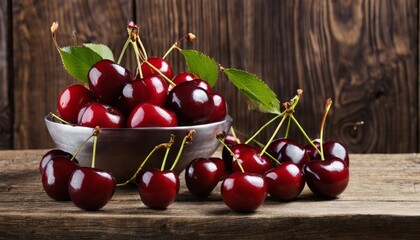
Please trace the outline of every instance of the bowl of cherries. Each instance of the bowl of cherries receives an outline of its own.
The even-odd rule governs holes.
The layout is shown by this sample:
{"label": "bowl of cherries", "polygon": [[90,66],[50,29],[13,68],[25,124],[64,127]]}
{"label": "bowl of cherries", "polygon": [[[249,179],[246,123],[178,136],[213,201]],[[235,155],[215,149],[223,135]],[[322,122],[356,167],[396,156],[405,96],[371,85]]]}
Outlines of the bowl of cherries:
{"label": "bowl of cherries", "polygon": [[[134,74],[117,62],[104,58],[92,62],[87,71],[85,82],[69,85],[60,94],[57,101],[57,114],[50,113],[44,120],[51,137],[59,149],[72,154],[77,153],[77,160],[81,166],[91,166],[94,141],[90,137],[96,127],[100,127],[100,132],[95,150],[96,167],[111,173],[118,182],[129,180],[147,156],[156,146],[167,141],[173,136],[173,146],[167,157],[167,167],[175,160],[183,138],[189,131],[195,131],[191,144],[186,145],[174,170],[178,174],[194,159],[198,157],[210,157],[215,151],[220,143],[216,137],[218,132],[228,132],[233,120],[227,114],[227,105],[222,95],[214,92],[211,85],[196,74],[185,72],[174,74],[171,66],[163,57],[148,57],[138,37],[138,27],[129,22],[128,28],[130,35],[127,42],[131,42],[135,49],[138,64]],[[81,50],[91,51],[87,48],[75,48],[68,52],[63,48],[59,48],[56,39],[55,32],[53,32],[53,39],[60,53],[67,70],[72,74],[70,64],[76,65],[80,62],[68,62],[65,54],[89,54],[84,52],[80,53],[75,52]],[[142,169],[160,168],[166,151],[157,151]],[[193,35],[189,34],[185,37],[191,40]],[[137,50],[140,44],[142,50]]]}

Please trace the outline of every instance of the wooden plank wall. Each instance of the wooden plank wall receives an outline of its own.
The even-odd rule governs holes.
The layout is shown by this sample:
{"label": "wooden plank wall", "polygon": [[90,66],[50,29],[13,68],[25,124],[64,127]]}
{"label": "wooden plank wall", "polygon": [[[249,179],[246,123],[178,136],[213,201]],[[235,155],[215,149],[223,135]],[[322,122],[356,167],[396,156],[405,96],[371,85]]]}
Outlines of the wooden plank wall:
{"label": "wooden plank wall", "polygon": [[[110,1],[88,0],[50,0],[40,1],[18,0],[0,2],[0,35],[0,73],[1,78],[0,115],[1,148],[45,148],[53,145],[43,124],[43,116],[54,109],[57,96],[66,85],[75,82],[61,67],[59,57],[50,39],[49,27],[54,20],[60,21],[59,40],[63,45],[74,43],[73,32],[77,33],[77,42],[101,42],[109,45],[118,55],[126,37],[124,28],[127,20],[134,19],[141,27],[143,40],[150,55],[161,56],[174,41],[189,32],[195,33],[198,38],[193,44],[185,43],[180,47],[197,49],[208,54],[224,66],[244,69],[261,77],[278,94],[280,101],[286,101],[294,95],[297,88],[304,89],[304,96],[296,111],[296,116],[311,137],[317,137],[325,99],[331,97],[334,103],[327,122],[326,138],[339,140],[345,144],[351,152],[419,152],[418,65],[418,0],[357,0],[353,1],[299,0],[294,1],[220,0],[189,1],[185,0],[126,0]],[[228,99],[230,113],[235,120],[235,129],[248,135],[255,132],[271,115],[248,111],[245,98],[222,76],[215,89]],[[185,71],[185,65],[180,54],[174,53],[167,58],[177,71]],[[276,126],[270,126],[258,139],[264,143]],[[291,136],[304,143],[302,135],[293,127]],[[13,45],[5,47],[9,33],[13,36]],[[9,47],[13,49],[11,57],[6,54]],[[124,62],[130,66],[134,65],[129,58]],[[355,128],[360,120],[365,124]],[[11,63],[12,68],[2,67]],[[6,9],[11,9],[10,17]]]}

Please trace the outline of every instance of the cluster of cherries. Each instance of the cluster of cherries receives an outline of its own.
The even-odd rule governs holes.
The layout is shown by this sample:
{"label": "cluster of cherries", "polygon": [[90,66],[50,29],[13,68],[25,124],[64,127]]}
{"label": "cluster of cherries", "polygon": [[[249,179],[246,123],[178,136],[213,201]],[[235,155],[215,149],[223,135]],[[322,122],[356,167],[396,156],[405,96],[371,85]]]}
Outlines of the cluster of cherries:
{"label": "cluster of cherries", "polygon": [[[172,67],[164,59],[156,57],[149,57],[146,62],[141,64],[142,79],[138,73],[133,77],[129,70],[111,60],[103,59],[94,64],[88,74],[88,81],[89,89],[80,84],[74,84],[67,87],[59,96],[57,103],[57,109],[61,118],[69,123],[87,127],[118,128],[126,127],[130,128],[149,127],[168,127],[182,125],[193,125],[214,122],[223,120],[226,116],[227,107],[224,99],[219,93],[213,93],[209,84],[194,74],[183,72],[173,77]],[[164,79],[171,79],[170,84]]]}
{"label": "cluster of cherries", "polygon": [[306,182],[312,192],[319,196],[329,198],[335,198],[345,190],[349,181],[349,154],[342,144],[336,141],[328,141],[323,144],[323,160],[317,149],[321,146],[319,141],[313,141],[316,148],[311,144],[303,146],[289,138],[280,138],[271,142],[266,153],[262,153],[262,149],[242,142],[237,138],[227,134],[223,141],[225,146],[223,150],[222,158],[196,159],[189,164],[185,171],[185,179],[187,187],[191,193],[199,197],[204,197],[209,195],[222,179],[221,194],[226,205],[236,211],[254,211],[263,204],[268,194],[279,201],[292,201],[301,194]]}

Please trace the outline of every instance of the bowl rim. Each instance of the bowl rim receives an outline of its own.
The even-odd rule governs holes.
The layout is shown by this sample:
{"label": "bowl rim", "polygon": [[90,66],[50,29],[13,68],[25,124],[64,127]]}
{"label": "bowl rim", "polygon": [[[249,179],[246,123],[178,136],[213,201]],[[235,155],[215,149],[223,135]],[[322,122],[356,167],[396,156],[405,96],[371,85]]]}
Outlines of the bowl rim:
{"label": "bowl rim", "polygon": [[[101,130],[112,131],[132,130],[136,131],[149,130],[188,130],[198,128],[205,128],[222,124],[229,122],[232,123],[233,119],[230,115],[226,115],[225,119],[220,121],[209,123],[193,125],[180,126],[170,127],[152,127],[130,128],[102,128],[101,126]],[[65,126],[66,127],[73,127],[78,129],[82,129],[91,130],[94,128],[84,126],[80,126],[75,124],[66,124],[54,121],[50,116],[51,115],[47,115],[44,117],[44,121],[49,123],[48,124]]]}

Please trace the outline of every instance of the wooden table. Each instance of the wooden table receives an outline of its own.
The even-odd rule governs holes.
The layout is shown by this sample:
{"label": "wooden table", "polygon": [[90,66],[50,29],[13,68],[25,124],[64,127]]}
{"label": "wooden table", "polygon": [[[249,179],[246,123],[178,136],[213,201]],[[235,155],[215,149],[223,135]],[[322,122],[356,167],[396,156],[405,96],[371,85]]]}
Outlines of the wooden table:
{"label": "wooden table", "polygon": [[0,239],[34,238],[53,239],[95,239],[186,238],[190,239],[203,238],[238,238],[245,239],[270,238],[282,239],[297,238],[382,238],[420,238],[420,154],[401,154],[389,155],[385,154],[351,155],[351,179],[348,188],[337,200],[322,200],[315,197],[306,188],[298,199],[289,203],[277,202],[269,197],[263,206],[253,213],[245,214],[233,212],[224,205],[218,187],[207,200],[198,200],[188,193],[182,185],[177,201],[166,210],[159,211],[146,208],[140,200],[135,187],[119,188],[109,203],[99,212],[88,212],[80,210],[70,202],[54,202],[43,191],[38,170],[38,163],[45,150],[26,150],[24,151],[0,151]]}

